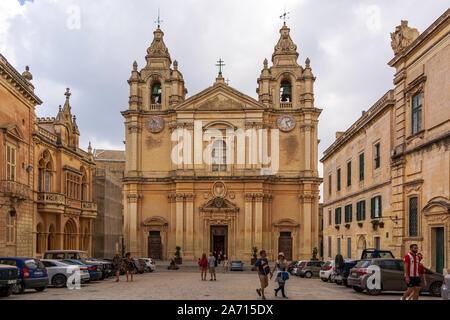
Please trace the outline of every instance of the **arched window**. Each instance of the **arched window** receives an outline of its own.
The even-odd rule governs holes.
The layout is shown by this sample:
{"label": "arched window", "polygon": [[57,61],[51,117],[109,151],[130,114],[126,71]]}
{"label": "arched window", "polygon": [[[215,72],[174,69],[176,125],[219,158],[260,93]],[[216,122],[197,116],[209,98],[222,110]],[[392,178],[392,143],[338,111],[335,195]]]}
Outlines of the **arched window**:
{"label": "arched window", "polygon": [[64,229],[64,250],[76,250],[77,248],[76,243],[77,229],[76,224],[73,219],[69,219],[66,223]]}
{"label": "arched window", "polygon": [[281,82],[280,89],[280,102],[284,103],[288,102],[292,102],[291,93],[292,95],[291,85],[290,81],[286,80],[284,80]]}
{"label": "arched window", "polygon": [[43,228],[41,223],[40,222],[37,226],[36,231],[36,253],[43,253],[43,248],[45,244],[44,239]]}
{"label": "arched window", "polygon": [[224,172],[227,170],[226,151],[226,142],[222,140],[216,140],[213,142],[212,157],[212,171],[215,172],[220,172],[218,171]]}
{"label": "arched window", "polygon": [[151,91],[151,104],[161,104],[162,102],[162,92],[161,85],[159,82],[155,82],[152,86]]}
{"label": "arched window", "polygon": [[41,192],[51,192],[52,188],[52,174],[53,168],[51,159],[49,153],[46,151],[42,153],[41,158],[39,161],[38,176],[38,191]]}
{"label": "arched window", "polygon": [[81,182],[81,200],[86,201],[88,200],[88,190],[87,177],[86,170],[83,168],[81,168],[82,175]]}

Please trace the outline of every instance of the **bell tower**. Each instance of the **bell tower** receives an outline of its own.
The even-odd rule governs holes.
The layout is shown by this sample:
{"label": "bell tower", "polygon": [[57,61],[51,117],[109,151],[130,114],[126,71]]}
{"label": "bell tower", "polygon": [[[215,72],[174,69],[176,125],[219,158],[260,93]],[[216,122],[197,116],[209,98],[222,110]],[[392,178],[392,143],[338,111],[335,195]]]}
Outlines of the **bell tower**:
{"label": "bell tower", "polygon": [[305,108],[313,108],[313,86],[315,79],[311,70],[309,57],[306,60],[304,69],[297,61],[298,57],[297,47],[290,37],[290,31],[285,22],[280,30],[280,38],[274,49],[272,57],[272,66],[269,68],[267,59],[264,60],[264,65],[259,78],[257,92],[259,97],[259,101],[268,107],[278,110],[287,110]]}
{"label": "bell tower", "polygon": [[164,33],[159,27],[153,32],[154,38],[150,46],[147,50],[146,61],[146,66],[138,72],[138,66],[136,60],[133,64],[133,68],[129,81],[130,89],[129,110],[156,111],[166,110],[183,101],[184,101],[187,91],[184,85],[184,81],[183,76],[178,69],[178,63],[176,60],[172,62],[168,49],[163,40]]}

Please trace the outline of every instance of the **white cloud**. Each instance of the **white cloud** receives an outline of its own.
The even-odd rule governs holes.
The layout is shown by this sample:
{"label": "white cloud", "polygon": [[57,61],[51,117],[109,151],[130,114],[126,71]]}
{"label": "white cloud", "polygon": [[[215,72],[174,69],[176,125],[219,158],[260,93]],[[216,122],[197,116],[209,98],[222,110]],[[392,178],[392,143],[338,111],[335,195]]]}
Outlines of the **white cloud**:
{"label": "white cloud", "polygon": [[353,11],[356,16],[361,23],[365,24],[366,28],[370,31],[374,33],[380,32],[382,27],[381,14],[381,10],[379,6],[375,5],[370,5],[360,4],[358,7],[354,7]]}
{"label": "white cloud", "polygon": [[6,56],[10,63],[15,63],[15,48],[7,45],[8,43],[8,37],[12,21],[16,16],[21,15],[23,16],[26,9],[25,7],[20,5],[20,3],[16,0],[2,0],[0,3],[0,53]]}

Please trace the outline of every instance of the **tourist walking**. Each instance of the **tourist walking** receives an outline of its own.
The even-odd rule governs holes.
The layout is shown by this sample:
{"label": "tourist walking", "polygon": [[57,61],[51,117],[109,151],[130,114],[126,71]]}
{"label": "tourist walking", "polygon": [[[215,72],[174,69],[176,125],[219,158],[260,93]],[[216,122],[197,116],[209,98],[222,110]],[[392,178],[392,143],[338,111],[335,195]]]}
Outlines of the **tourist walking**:
{"label": "tourist walking", "polygon": [[213,254],[214,253],[210,253],[210,255],[208,258],[208,265],[210,273],[210,281],[216,281],[216,272],[215,270],[217,265],[217,261]]}
{"label": "tourist walking", "polygon": [[131,254],[129,251],[127,254],[126,252],[125,263],[125,267],[127,282],[129,281],[129,274],[131,277],[131,281],[133,281],[133,275],[135,268],[134,260],[132,259]]}
{"label": "tourist walking", "polygon": [[118,252],[117,251],[112,261],[113,266],[115,275],[116,275],[116,282],[119,282],[120,269],[121,269],[123,259],[122,258]]}
{"label": "tourist walking", "polygon": [[[423,259],[423,257],[421,253],[418,253],[417,256],[418,256],[420,261],[419,264],[418,270],[419,276],[424,283],[425,288],[427,286],[426,275],[424,267],[422,263]],[[412,300],[414,295],[414,294],[412,291],[411,294],[405,299],[408,300]],[[419,296],[420,294],[420,289],[419,291]]]}
{"label": "tourist walking", "polygon": [[410,244],[410,252],[403,257],[405,281],[407,285],[407,289],[402,296],[401,300],[406,300],[406,298],[412,295],[412,300],[418,300],[421,287],[421,280],[419,272],[420,260],[421,260],[419,255],[417,255],[418,249],[418,244]]}
{"label": "tourist walking", "polygon": [[207,273],[208,264],[208,260],[205,253],[204,252],[201,259],[199,259],[199,263],[201,271],[201,279],[202,281],[206,281]]}
{"label": "tourist walking", "polygon": [[271,279],[273,275],[276,270],[275,278],[275,282],[279,283],[278,284],[278,288],[274,289],[275,293],[275,296],[277,296],[279,291],[281,291],[283,298],[287,299],[288,298],[285,293],[285,282],[288,278],[288,273],[286,272],[288,265],[288,263],[284,256],[284,252],[280,252],[278,255],[278,259],[271,273]]}
{"label": "tourist walking", "polygon": [[260,254],[260,258],[256,261],[255,266],[257,270],[260,282],[260,288],[256,289],[257,294],[262,297],[263,300],[267,300],[264,293],[264,289],[269,286],[268,285],[268,276],[270,273],[270,269],[269,262],[266,256],[266,251],[261,249]]}
{"label": "tourist walking", "polygon": [[224,272],[227,273],[229,268],[229,263],[228,259],[226,255],[224,255],[223,268],[224,266]]}

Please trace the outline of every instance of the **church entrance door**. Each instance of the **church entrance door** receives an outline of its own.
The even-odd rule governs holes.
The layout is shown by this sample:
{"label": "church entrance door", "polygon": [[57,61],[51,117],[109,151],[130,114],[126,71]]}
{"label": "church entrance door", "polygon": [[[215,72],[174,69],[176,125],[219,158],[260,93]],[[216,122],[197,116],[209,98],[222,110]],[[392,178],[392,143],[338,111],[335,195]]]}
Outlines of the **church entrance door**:
{"label": "church entrance door", "polygon": [[149,232],[148,243],[148,257],[153,258],[151,259],[161,260],[162,258],[162,245],[160,231],[151,231]]}
{"label": "church entrance door", "polygon": [[221,251],[222,252],[222,256],[225,255],[229,255],[227,254],[228,246],[227,247],[228,239],[228,227],[226,226],[211,226],[211,233],[210,231],[211,236],[210,240],[211,246],[210,245],[211,251],[217,258]]}
{"label": "church entrance door", "polygon": [[288,261],[292,260],[292,239],[291,232],[280,232],[279,243],[279,252],[283,252],[285,257]]}

